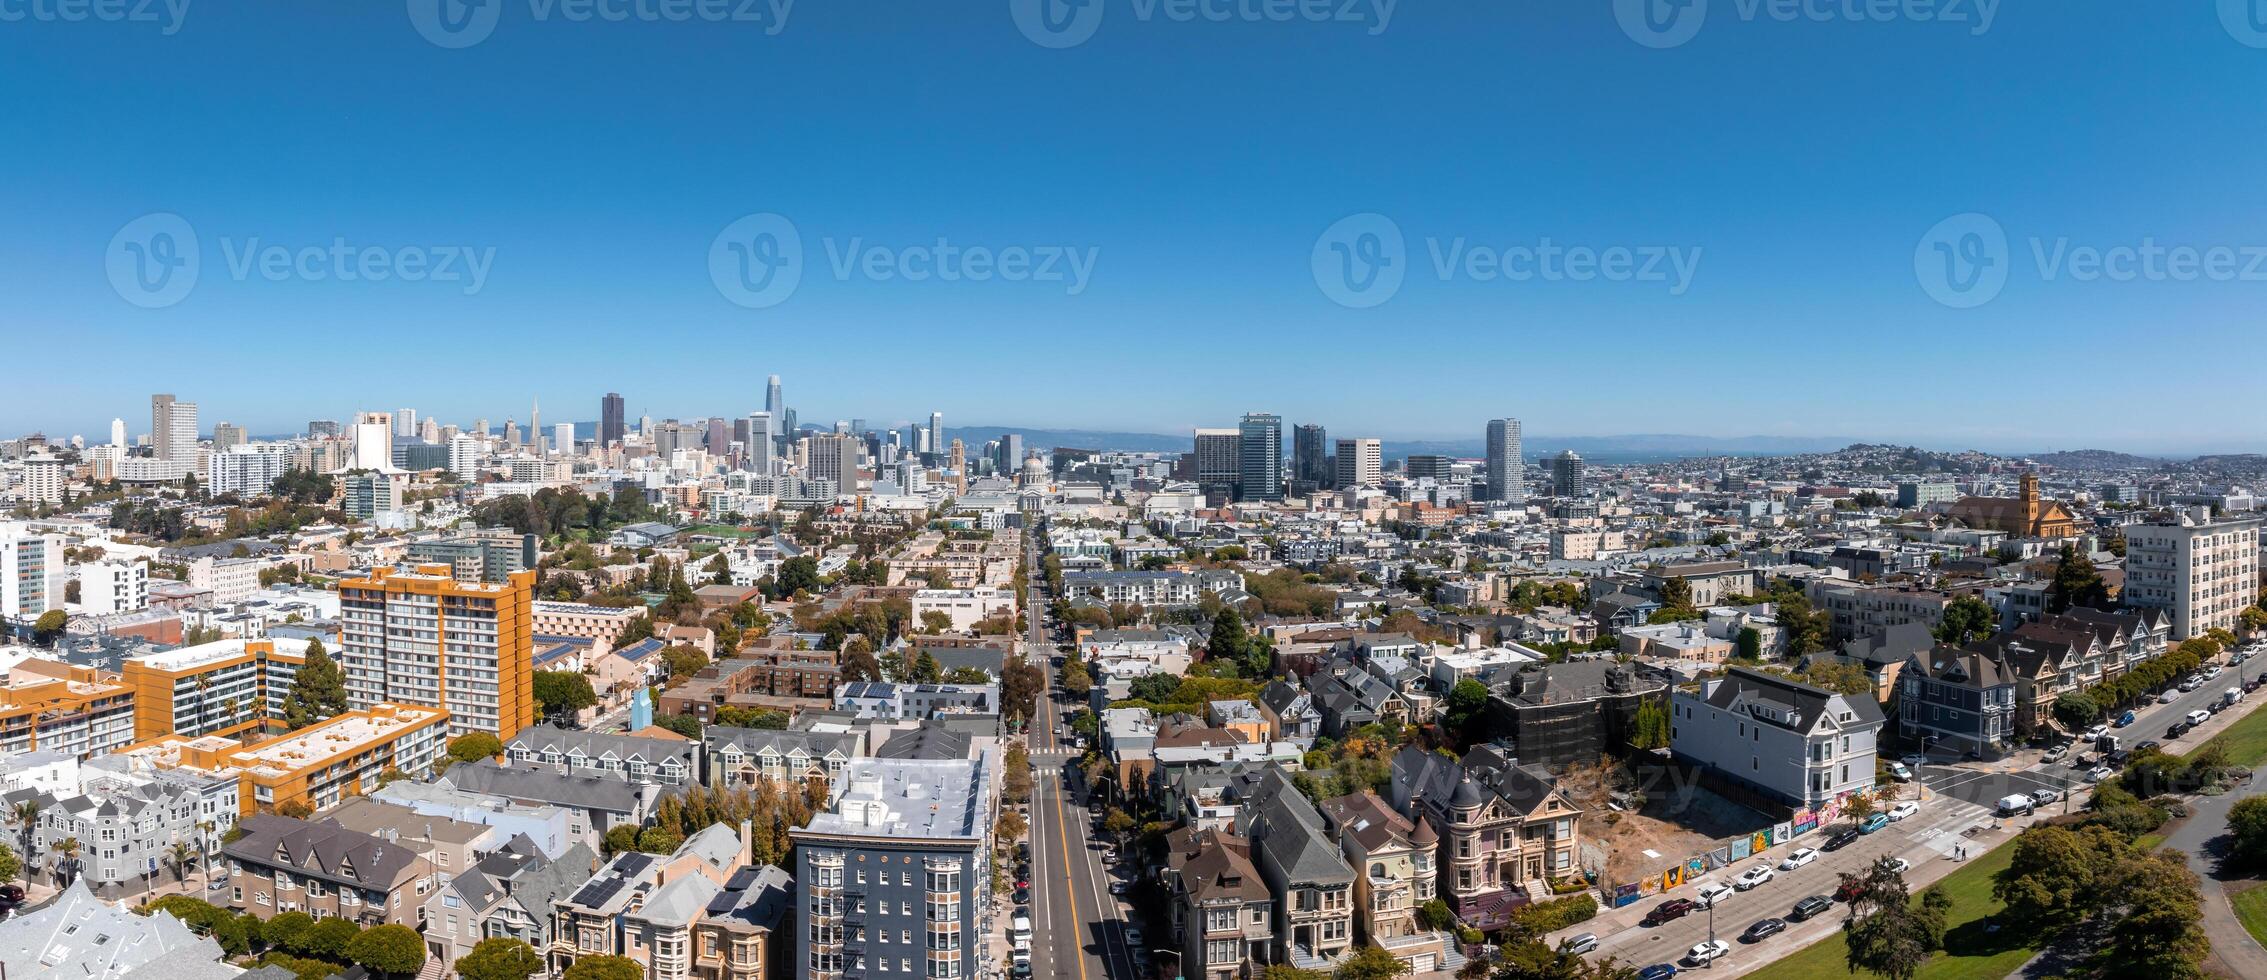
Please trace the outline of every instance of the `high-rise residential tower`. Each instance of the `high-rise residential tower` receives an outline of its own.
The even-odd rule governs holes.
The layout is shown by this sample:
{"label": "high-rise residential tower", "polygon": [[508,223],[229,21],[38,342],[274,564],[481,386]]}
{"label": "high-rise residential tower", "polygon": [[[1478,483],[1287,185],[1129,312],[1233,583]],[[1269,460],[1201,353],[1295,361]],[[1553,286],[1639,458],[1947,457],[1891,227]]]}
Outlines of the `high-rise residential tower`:
{"label": "high-rise residential tower", "polygon": [[1570,449],[1564,451],[1552,459],[1553,495],[1560,497],[1585,497],[1589,491],[1583,458]]}
{"label": "high-rise residential tower", "polygon": [[928,436],[929,452],[942,454],[946,451],[946,444],[941,412],[932,412],[929,421]]}
{"label": "high-rise residential tower", "polygon": [[1329,487],[1333,476],[1325,427],[1318,424],[1305,424],[1294,427],[1293,493],[1301,496]]}
{"label": "high-rise residential tower", "polygon": [[1241,434],[1238,429],[1200,428],[1195,430],[1193,450],[1195,479],[1208,495],[1233,500],[1240,478],[1241,456],[1240,442]]}
{"label": "high-rise residential tower", "polygon": [[537,708],[533,690],[532,603],[535,571],[512,572],[507,583],[459,582],[448,564],[427,564],[408,568],[378,567],[368,577],[340,581],[342,666],[350,709],[367,709],[380,702],[435,707],[448,710],[451,736],[477,731],[492,733],[505,742],[536,721]]}
{"label": "high-rise residential tower", "polygon": [[1489,420],[1486,430],[1486,470],[1488,500],[1510,503],[1524,503],[1526,495],[1521,439],[1521,423],[1516,417]]}
{"label": "high-rise residential tower", "polygon": [[1282,447],[1281,417],[1270,413],[1247,413],[1239,425],[1239,446],[1240,456],[1238,501],[1281,501],[1284,497],[1281,461]]}
{"label": "high-rise residential tower", "polygon": [[157,394],[152,396],[152,440],[156,458],[184,464],[193,470],[198,450],[198,408],[196,403],[179,401],[171,394]]}

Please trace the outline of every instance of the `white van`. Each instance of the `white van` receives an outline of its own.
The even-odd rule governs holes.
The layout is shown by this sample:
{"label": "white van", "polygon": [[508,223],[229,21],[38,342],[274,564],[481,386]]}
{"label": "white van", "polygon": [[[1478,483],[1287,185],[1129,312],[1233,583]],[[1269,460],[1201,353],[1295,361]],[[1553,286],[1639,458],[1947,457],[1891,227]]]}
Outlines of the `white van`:
{"label": "white van", "polygon": [[2023,794],[2012,794],[2000,799],[1996,805],[2000,816],[2013,816],[2028,812],[2034,807],[2034,802],[2031,797]]}
{"label": "white van", "polygon": [[1026,951],[1031,948],[1033,935],[1030,917],[1023,915],[1012,917],[1008,935],[1013,949]]}

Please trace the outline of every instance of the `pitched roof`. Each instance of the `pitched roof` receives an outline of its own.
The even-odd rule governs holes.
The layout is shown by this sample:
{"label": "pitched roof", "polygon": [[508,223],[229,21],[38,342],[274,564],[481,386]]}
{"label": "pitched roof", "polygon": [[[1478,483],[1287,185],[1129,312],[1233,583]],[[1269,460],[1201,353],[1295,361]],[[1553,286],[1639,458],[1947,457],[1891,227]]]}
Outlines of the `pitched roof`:
{"label": "pitched roof", "polygon": [[521,801],[530,801],[617,813],[635,813],[640,801],[639,787],[617,779],[561,773],[543,769],[501,767],[493,759],[451,766],[440,782],[458,789]]}
{"label": "pitched roof", "polygon": [[1355,875],[1337,849],[1328,840],[1321,817],[1280,766],[1271,765],[1261,772],[1253,804],[1247,808],[1247,834],[1256,844],[1260,864],[1274,867],[1287,882],[1350,882]]}
{"label": "pitched roof", "polygon": [[0,922],[0,961],[14,980],[121,980],[126,977],[206,980],[222,958],[222,950],[212,938],[200,937],[169,912],[140,916],[96,898],[83,880],[76,881],[46,906]]}
{"label": "pitched roof", "polygon": [[238,861],[265,866],[284,866],[303,873],[379,891],[389,891],[414,873],[417,856],[410,848],[347,829],[335,821],[313,822],[280,816],[256,815],[242,819],[238,826],[247,833],[224,847],[224,853]]}

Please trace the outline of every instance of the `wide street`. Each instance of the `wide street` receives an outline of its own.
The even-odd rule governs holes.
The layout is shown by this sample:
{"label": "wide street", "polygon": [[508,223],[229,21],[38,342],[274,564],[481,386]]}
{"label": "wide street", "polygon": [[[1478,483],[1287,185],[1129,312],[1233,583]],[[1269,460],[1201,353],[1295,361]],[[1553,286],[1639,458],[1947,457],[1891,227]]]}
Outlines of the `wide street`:
{"label": "wide street", "polygon": [[1038,542],[1030,542],[1026,604],[1030,626],[1028,656],[1048,674],[1036,717],[1030,724],[1028,741],[1037,777],[1034,784],[1030,845],[1032,857],[1033,977],[1057,980],[1122,980],[1136,976],[1135,953],[1127,946],[1126,911],[1109,891],[1110,876],[1099,845],[1091,840],[1093,816],[1085,804],[1084,778],[1075,771],[1078,755],[1061,738],[1075,704],[1053,684],[1059,653],[1048,635],[1046,594],[1038,561]]}

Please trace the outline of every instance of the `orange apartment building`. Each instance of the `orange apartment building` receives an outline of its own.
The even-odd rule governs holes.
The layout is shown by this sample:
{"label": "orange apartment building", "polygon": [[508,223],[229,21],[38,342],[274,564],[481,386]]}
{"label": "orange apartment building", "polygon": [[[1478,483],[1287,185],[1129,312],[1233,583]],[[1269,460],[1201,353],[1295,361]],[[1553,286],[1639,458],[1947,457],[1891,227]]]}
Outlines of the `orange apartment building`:
{"label": "orange apartment building", "polygon": [[167,651],[124,661],[121,676],[136,698],[134,740],[145,741],[173,734],[194,738],[210,734],[230,738],[262,734],[269,722],[283,719],[283,704],[305,659],[307,640],[248,640],[237,638]]}
{"label": "orange apartment building", "polygon": [[193,736],[170,734],[125,747],[116,753],[133,760],[135,769],[179,769],[217,776],[235,775],[239,781],[240,816],[279,811],[295,801],[317,810],[377,788],[380,775],[390,769],[412,774],[424,772],[444,747],[449,716],[444,710],[423,707],[383,704],[364,710],[352,710],[297,731],[248,745],[217,735]]}
{"label": "orange apartment building", "polygon": [[375,568],[368,578],[341,580],[341,642],[339,659],[351,708],[362,709],[384,704],[425,706],[446,711],[450,736],[483,730],[506,740],[536,722],[538,708],[533,694],[533,570],[512,573],[506,583],[465,582],[453,578],[449,564]]}
{"label": "orange apartment building", "polygon": [[0,667],[0,755],[39,750],[69,753],[83,759],[104,754],[134,741],[135,700],[133,691],[114,674],[38,657],[22,656]]}

